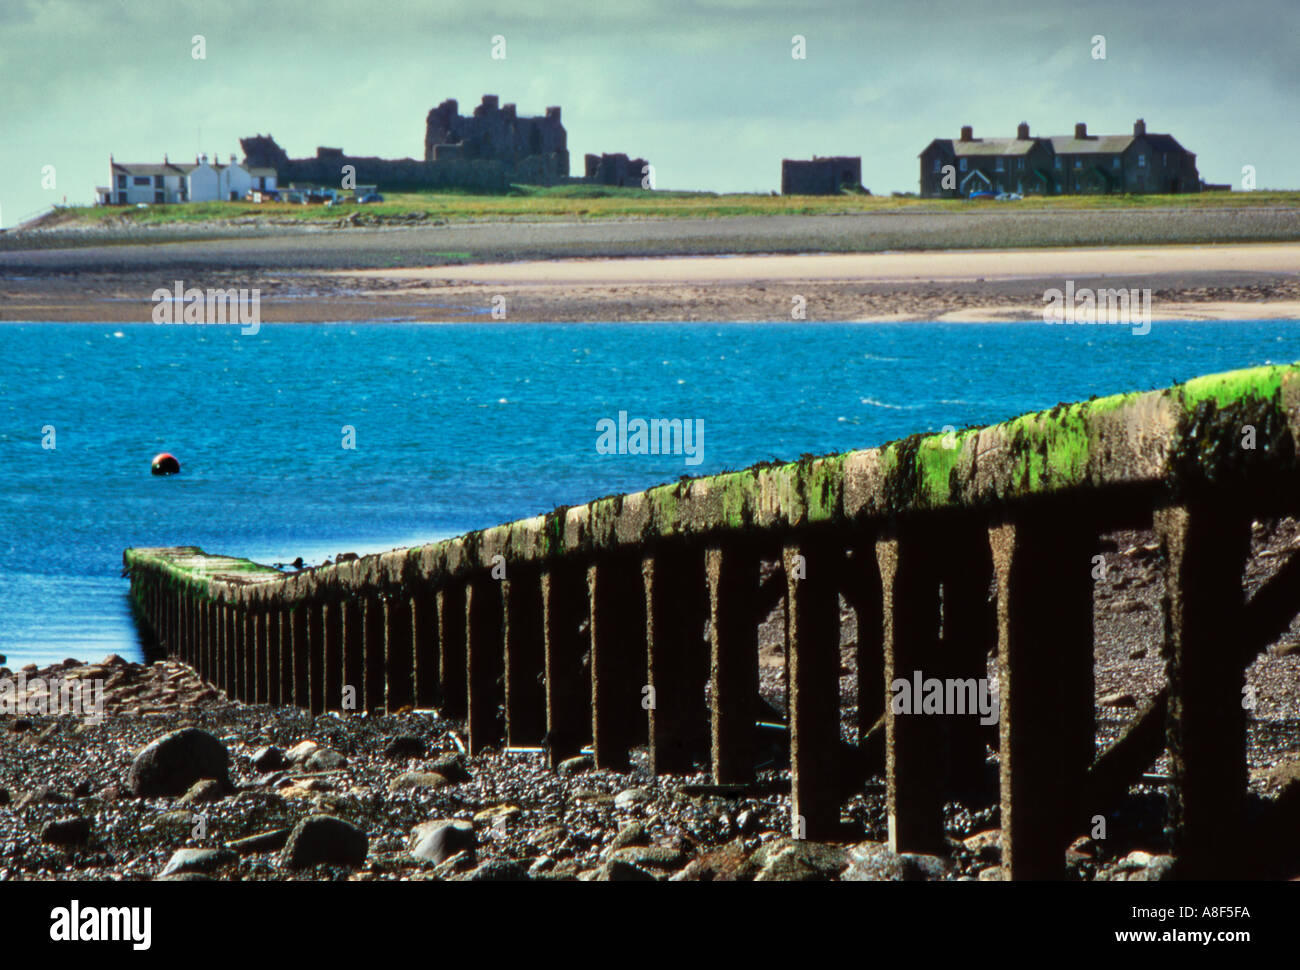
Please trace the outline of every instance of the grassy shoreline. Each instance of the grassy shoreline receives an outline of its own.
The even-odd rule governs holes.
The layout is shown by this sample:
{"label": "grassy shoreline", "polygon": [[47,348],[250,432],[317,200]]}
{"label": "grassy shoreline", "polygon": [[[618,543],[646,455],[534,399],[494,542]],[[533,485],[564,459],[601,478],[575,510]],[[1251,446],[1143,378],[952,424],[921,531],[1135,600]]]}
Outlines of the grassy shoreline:
{"label": "grassy shoreline", "polygon": [[385,202],[364,205],[345,203],[329,206],[282,203],[208,202],[161,205],[143,208],[108,206],[59,207],[30,228],[43,229],[110,224],[127,226],[186,225],[243,220],[329,225],[355,217],[363,224],[408,223],[413,219],[453,222],[703,218],[716,219],[745,216],[823,216],[861,214],[982,213],[990,210],[1016,212],[1108,212],[1168,210],[1253,209],[1300,210],[1300,191],[1219,192],[1178,195],[1124,195],[1033,197],[1006,203],[847,194],[836,196],[788,196],[753,194],[725,194],[580,187],[519,187],[510,193],[497,195],[439,192],[401,192],[385,194]]}

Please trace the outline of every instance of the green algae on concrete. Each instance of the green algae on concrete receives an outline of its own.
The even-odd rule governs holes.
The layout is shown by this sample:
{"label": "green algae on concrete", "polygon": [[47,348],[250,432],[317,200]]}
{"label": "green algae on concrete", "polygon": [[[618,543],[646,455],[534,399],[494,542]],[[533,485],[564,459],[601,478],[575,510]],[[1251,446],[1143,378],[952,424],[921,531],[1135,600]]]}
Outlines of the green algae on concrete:
{"label": "green algae on concrete", "polygon": [[[193,547],[126,550],[123,559],[129,571],[146,569],[205,598],[231,598],[239,587],[280,581],[284,593],[347,595],[370,582],[401,588],[492,567],[496,555],[511,561],[545,561],[607,549],[634,547],[660,539],[707,537],[755,529],[872,519],[946,508],[965,508],[1105,486],[1215,484],[1250,473],[1271,474],[1296,469],[1295,439],[1300,427],[1300,365],[1260,367],[1197,378],[1164,391],[1127,393],[1054,407],[989,427],[913,436],[873,449],[778,463],[665,484],[638,493],[602,497],[583,506],[561,506],[543,515],[405,551],[311,570],[302,581],[247,560],[208,555]],[[1248,425],[1256,431],[1256,448],[1242,448],[1243,429]]]}

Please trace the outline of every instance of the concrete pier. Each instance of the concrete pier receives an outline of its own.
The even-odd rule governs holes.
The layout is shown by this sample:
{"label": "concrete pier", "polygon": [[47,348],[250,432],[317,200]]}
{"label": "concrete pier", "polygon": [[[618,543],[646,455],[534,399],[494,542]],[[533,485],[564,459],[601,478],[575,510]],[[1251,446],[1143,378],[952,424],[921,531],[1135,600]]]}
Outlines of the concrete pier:
{"label": "concrete pier", "polygon": [[[545,747],[552,767],[591,745],[599,767],[625,771],[642,745],[656,773],[709,769],[716,785],[743,785],[756,776],[759,719],[758,671],[758,625],[784,600],[793,834],[835,839],[844,801],[883,763],[891,845],[900,851],[944,852],[943,804],[992,778],[984,751],[995,730],[971,710],[895,706],[899,683],[986,684],[985,658],[996,648],[998,777],[1004,875],[1014,879],[1060,878],[1068,844],[1085,831],[1089,813],[1124,791],[1165,745],[1172,765],[1168,825],[1182,875],[1217,878],[1233,874],[1230,851],[1246,823],[1244,669],[1294,616],[1300,560],[1286,563],[1248,605],[1241,592],[1253,518],[1300,513],[1300,366],[1267,367],[1204,377],[1165,390],[1096,399],[953,434],[920,435],[875,448],[681,481],[598,500],[432,544],[290,573],[191,547],[129,549],[123,554],[135,609],[158,651],[183,660],[234,700],[328,710],[379,712],[436,705],[445,718],[466,720],[471,754],[503,744]],[[1092,566],[1100,532],[1154,525],[1165,549],[1167,688],[1099,759],[1094,752]],[[845,658],[857,667],[856,734],[842,732],[840,673]],[[841,651],[840,596],[857,616],[856,646]],[[1259,430],[1259,446],[1242,445],[1246,426]]]}

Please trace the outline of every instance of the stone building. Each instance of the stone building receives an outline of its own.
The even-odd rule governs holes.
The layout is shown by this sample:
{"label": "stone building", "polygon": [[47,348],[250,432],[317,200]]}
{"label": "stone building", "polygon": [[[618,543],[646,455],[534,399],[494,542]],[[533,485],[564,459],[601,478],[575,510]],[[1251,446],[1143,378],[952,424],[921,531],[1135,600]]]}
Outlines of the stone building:
{"label": "stone building", "polygon": [[1184,149],[1172,135],[1147,133],[1145,122],[1140,118],[1127,135],[1090,135],[1085,124],[1077,123],[1073,136],[1031,136],[1028,123],[1021,122],[1015,138],[975,138],[971,126],[962,126],[960,139],[935,139],[920,155],[920,194],[924,197],[966,197],[977,191],[1010,192],[1025,194],[1182,193],[1201,190],[1194,154]]}
{"label": "stone building", "polygon": [[641,185],[643,159],[630,159],[625,155],[602,155],[593,173],[588,155],[588,173],[582,178],[570,178],[570,161],[560,107],[548,107],[542,116],[519,116],[515,104],[500,105],[496,95],[486,95],[470,116],[461,116],[456,99],[445,100],[426,115],[423,159],[385,159],[347,155],[342,149],[320,147],[315,157],[292,159],[269,135],[240,139],[250,163],[276,169],[281,185],[299,181],[338,186],[344,165],[352,165],[357,183],[377,184],[381,190],[459,188],[485,192],[504,192],[513,184],[548,186],[566,184]]}
{"label": "stone building", "polygon": [[635,188],[641,188],[645,184],[644,180],[649,176],[649,163],[643,158],[630,159],[626,154],[602,154],[601,155],[589,154],[584,155],[584,179],[594,184]]}
{"label": "stone building", "polygon": [[783,195],[833,195],[845,190],[862,192],[861,157],[820,157],[814,156],[813,160],[782,160],[782,186],[781,191]]}

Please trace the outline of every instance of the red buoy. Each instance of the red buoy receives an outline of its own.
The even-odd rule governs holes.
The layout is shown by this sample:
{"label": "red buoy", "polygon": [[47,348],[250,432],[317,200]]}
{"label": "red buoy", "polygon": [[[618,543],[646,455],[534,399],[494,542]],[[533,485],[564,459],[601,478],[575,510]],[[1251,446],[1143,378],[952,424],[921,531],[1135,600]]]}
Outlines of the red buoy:
{"label": "red buoy", "polygon": [[155,475],[170,475],[179,473],[180,469],[179,461],[171,454],[166,452],[156,455],[153,459],[151,465],[151,472]]}

